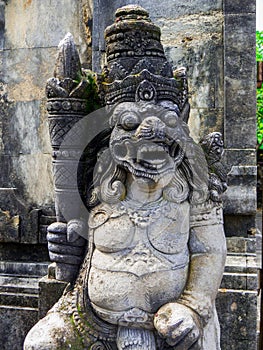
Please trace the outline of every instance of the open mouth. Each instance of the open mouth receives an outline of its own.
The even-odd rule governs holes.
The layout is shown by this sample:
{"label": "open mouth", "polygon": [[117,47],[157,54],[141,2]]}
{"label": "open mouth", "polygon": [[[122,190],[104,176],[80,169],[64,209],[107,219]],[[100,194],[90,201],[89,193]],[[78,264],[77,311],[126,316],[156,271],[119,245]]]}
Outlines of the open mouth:
{"label": "open mouth", "polygon": [[153,180],[158,178],[166,173],[174,170],[174,162],[170,154],[170,147],[166,143],[158,141],[153,141],[147,142],[142,140],[135,142],[127,139],[120,142],[115,143],[113,148],[114,152],[115,159],[130,172],[137,177],[143,177],[153,179]]}
{"label": "open mouth", "polygon": [[145,144],[140,147],[139,148],[137,153],[136,162],[137,163],[149,169],[158,170],[162,169],[169,160],[169,156],[167,150],[167,146],[163,144],[155,144],[149,143],[151,144]]}

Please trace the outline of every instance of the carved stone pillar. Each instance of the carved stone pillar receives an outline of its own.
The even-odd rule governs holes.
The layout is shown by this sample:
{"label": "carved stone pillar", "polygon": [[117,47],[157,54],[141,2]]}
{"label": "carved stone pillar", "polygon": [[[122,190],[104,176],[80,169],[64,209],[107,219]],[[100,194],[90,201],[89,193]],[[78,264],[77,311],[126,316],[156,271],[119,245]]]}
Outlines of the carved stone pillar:
{"label": "carved stone pillar", "polygon": [[241,236],[245,237],[249,234],[255,233],[256,197],[256,102],[256,70],[255,43],[256,15],[255,17],[256,4],[255,0],[245,2],[226,0],[224,4],[224,82],[225,113],[224,120],[225,158],[229,173],[229,187],[225,202],[225,228],[227,236]]}

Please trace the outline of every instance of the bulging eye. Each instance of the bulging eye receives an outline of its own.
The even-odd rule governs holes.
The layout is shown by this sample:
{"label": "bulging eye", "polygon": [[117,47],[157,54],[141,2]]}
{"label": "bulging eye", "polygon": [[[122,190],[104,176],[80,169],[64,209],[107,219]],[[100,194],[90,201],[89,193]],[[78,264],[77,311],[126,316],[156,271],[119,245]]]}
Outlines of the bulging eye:
{"label": "bulging eye", "polygon": [[173,128],[176,127],[178,118],[177,114],[173,112],[172,112],[165,114],[162,119],[165,124],[169,127]]}
{"label": "bulging eye", "polygon": [[140,123],[139,119],[137,115],[133,113],[125,113],[120,117],[119,124],[124,130],[133,130],[137,128]]}

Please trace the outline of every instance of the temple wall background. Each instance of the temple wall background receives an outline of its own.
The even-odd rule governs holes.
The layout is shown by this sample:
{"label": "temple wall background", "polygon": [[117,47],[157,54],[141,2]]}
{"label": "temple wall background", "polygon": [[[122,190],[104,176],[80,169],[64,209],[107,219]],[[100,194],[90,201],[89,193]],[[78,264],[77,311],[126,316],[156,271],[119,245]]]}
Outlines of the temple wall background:
{"label": "temple wall background", "polygon": [[[53,203],[53,193],[51,152],[45,108],[45,81],[52,76],[58,43],[68,31],[72,33],[87,66],[90,61],[90,50],[89,15],[91,11],[87,2],[67,0],[62,2],[42,0],[10,0],[0,2],[0,60],[1,64],[0,87],[0,106],[1,110],[0,125],[0,154],[1,160],[0,187],[7,189],[0,200],[0,216],[7,225],[17,215],[16,210],[17,205],[16,200],[23,202],[25,214],[34,208],[49,213]],[[26,229],[18,229],[16,234],[4,234],[0,228],[2,241],[37,243],[37,238],[32,236]],[[7,193],[12,199],[3,200]],[[10,211],[10,200],[14,208]]]}
{"label": "temple wall background", "polygon": [[[255,267],[246,255],[254,252],[253,237],[255,226],[256,200],[256,164],[255,147],[256,143],[255,90],[255,0],[169,0],[165,1],[153,0],[62,0],[0,0],[0,212],[0,274],[7,271],[6,262],[48,261],[45,243],[46,226],[54,219],[51,153],[45,107],[45,84],[47,79],[52,76],[58,43],[68,31],[72,33],[79,50],[84,67],[99,71],[104,63],[104,50],[103,31],[113,20],[115,10],[119,7],[131,3],[139,4],[148,10],[151,18],[161,29],[166,55],[175,67],[186,66],[188,71],[191,109],[190,126],[192,135],[196,141],[209,132],[219,131],[223,133],[226,151],[224,157],[229,176],[229,189],[224,201],[226,234],[230,237],[241,237],[242,241],[230,240],[229,249],[235,254],[243,253],[242,260],[228,269],[229,278],[224,280],[224,288],[252,291],[233,295],[228,300],[221,296],[220,304],[225,311],[224,317],[235,327],[237,343],[228,343],[225,349],[255,349],[256,284]],[[0,330],[0,340],[5,339],[6,349],[20,349],[24,335],[31,326],[22,327],[23,314],[11,310],[7,321],[0,307],[0,321],[4,322],[3,330],[9,327],[11,334],[21,327],[15,345],[5,332]],[[242,283],[229,277],[233,268],[236,274],[241,273]],[[32,324],[37,320],[37,309],[31,306],[33,310],[30,316]],[[234,337],[227,325],[223,327],[229,339]],[[26,274],[30,268],[25,264],[21,271]],[[244,343],[239,347],[238,339]],[[2,301],[0,288],[0,305]],[[242,321],[237,320],[241,314]]]}
{"label": "temple wall background", "polygon": [[11,170],[5,173],[1,172],[3,185],[14,187],[23,188],[23,193],[30,202],[43,206],[51,204],[53,200],[52,195],[51,163],[50,156],[51,149],[47,132],[47,124],[45,116],[45,105],[43,101],[44,96],[45,82],[52,74],[57,47],[59,41],[68,30],[73,34],[77,43],[81,46],[86,47],[84,33],[81,27],[82,23],[80,19],[81,11],[80,1],[63,1],[63,8],[55,1],[8,1],[1,11],[5,11],[5,30],[4,41],[1,53],[2,73],[2,99],[6,100],[8,118],[7,122],[2,121],[3,125],[1,144],[4,158],[3,164],[8,163],[7,167]]}

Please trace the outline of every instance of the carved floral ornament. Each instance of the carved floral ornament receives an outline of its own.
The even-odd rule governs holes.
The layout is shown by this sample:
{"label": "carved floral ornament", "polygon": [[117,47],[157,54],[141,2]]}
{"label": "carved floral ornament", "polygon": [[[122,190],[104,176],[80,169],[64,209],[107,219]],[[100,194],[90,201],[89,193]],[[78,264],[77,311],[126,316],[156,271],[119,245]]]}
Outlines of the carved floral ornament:
{"label": "carved floral ornament", "polygon": [[[226,178],[221,161],[223,147],[221,134],[214,133],[203,139],[200,146],[191,139],[187,125],[189,110],[186,70],[181,68],[174,71],[165,57],[160,40],[160,29],[152,23],[146,10],[134,4],[116,10],[116,22],[105,30],[107,65],[101,74],[83,72],[71,34],[61,42],[54,75],[47,83],[49,122],[51,141],[54,153],[53,158],[57,222],[49,226],[47,239],[51,261],[56,262],[55,278],[71,282],[63,297],[29,333],[25,343],[25,350],[75,348],[79,349],[122,350],[181,350],[185,349],[220,350],[219,332],[214,302],[223,271],[225,258],[225,245],[220,197],[226,186]],[[91,113],[84,117],[84,105]]]}

